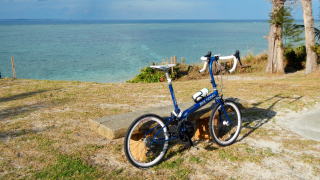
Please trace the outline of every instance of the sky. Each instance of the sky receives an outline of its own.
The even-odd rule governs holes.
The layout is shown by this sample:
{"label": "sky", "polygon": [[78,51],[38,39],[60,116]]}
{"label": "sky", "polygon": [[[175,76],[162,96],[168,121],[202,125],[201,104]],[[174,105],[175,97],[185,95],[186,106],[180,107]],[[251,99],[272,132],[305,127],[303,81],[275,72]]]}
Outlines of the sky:
{"label": "sky", "polygon": [[[0,0],[0,19],[79,19],[83,20],[88,19],[100,20],[121,19],[217,19],[224,20],[229,19],[233,20],[250,19],[267,19],[271,8],[270,0]],[[295,19],[302,19],[300,0],[297,0],[297,2],[293,7],[293,14]],[[319,12],[320,6],[319,0],[313,0],[314,15],[318,20],[320,16]]]}

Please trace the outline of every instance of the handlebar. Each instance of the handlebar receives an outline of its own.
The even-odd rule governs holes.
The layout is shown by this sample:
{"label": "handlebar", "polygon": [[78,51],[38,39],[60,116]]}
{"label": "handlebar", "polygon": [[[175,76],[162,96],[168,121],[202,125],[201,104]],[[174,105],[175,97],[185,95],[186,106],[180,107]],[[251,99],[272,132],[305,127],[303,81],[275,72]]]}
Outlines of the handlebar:
{"label": "handlebar", "polygon": [[208,63],[208,61],[205,61],[204,64],[203,68],[199,71],[201,73],[205,71],[207,67]]}
{"label": "handlebar", "polygon": [[201,73],[205,71],[207,69],[208,63],[210,60],[217,60],[215,61],[226,60],[224,61],[231,59],[233,59],[233,65],[231,69],[230,68],[229,73],[231,73],[235,71],[237,66],[238,60],[240,63],[240,59],[239,52],[238,49],[234,55],[226,56],[215,56],[214,59],[211,58],[211,52],[209,52],[206,56],[202,56],[201,59],[203,62],[204,60],[204,65],[202,69],[199,72]]}
{"label": "handlebar", "polygon": [[229,56],[219,57],[219,60],[224,60],[233,59],[233,65],[231,69],[230,68],[229,73],[231,73],[235,71],[237,66],[238,58],[237,60],[236,56],[232,55],[233,56]]}

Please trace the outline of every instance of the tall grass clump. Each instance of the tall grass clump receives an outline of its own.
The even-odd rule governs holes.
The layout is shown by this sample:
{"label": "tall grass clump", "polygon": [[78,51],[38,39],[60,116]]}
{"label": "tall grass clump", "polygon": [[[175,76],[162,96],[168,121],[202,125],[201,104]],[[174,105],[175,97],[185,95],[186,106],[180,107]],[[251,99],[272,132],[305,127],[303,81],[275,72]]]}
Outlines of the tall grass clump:
{"label": "tall grass clump", "polygon": [[267,54],[262,54],[254,56],[253,54],[249,53],[247,56],[243,57],[241,61],[242,61],[242,68],[241,66],[237,68],[236,73],[245,73],[260,72],[264,72],[267,62]]}

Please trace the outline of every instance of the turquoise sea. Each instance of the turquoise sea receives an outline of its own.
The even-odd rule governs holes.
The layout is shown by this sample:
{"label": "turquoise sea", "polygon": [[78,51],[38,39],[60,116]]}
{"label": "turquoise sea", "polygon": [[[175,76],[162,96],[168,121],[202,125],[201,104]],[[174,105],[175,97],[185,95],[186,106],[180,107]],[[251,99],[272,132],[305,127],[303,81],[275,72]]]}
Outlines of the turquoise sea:
{"label": "turquoise sea", "polygon": [[10,57],[15,56],[17,78],[64,80],[70,80],[104,82],[122,82],[131,78],[138,73],[140,69],[154,62],[160,62],[164,58],[172,56],[185,57],[187,63],[200,63],[200,57],[210,50],[215,54],[229,55],[239,48],[242,56],[248,53],[258,54],[263,52],[267,47],[266,37],[269,27],[267,21],[228,21],[206,20],[135,20],[103,21],[77,21],[55,20],[0,20],[0,71],[3,77],[11,77],[11,71]]}

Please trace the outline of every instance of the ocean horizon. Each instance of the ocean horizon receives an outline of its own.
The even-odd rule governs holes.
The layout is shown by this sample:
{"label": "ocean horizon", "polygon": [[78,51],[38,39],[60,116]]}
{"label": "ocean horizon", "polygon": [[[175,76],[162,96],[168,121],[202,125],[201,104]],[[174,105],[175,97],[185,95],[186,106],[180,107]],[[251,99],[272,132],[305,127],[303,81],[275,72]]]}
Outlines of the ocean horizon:
{"label": "ocean horizon", "polygon": [[200,63],[200,57],[210,50],[215,54],[228,55],[239,49],[242,55],[264,53],[267,47],[267,42],[265,38],[269,30],[268,20],[63,20],[15,19],[1,19],[0,24],[0,71],[3,77],[11,77],[11,70],[10,57],[15,56],[17,78],[59,80],[68,80],[102,82],[123,82],[132,78],[139,73],[140,69],[149,65],[153,62],[160,62],[167,57],[176,56],[185,58],[187,63]]}
{"label": "ocean horizon", "polygon": [[[93,22],[110,23],[115,22],[113,23],[124,22],[124,23],[131,22],[143,22],[141,23],[150,22],[154,23],[169,22],[218,22],[244,22],[261,21],[266,22],[269,20],[267,19],[49,19],[51,18],[45,19],[29,19],[20,18],[16,19],[0,19],[0,21],[10,21],[15,22],[22,21],[20,22],[26,21],[24,22],[30,21],[28,22],[32,21],[42,23],[46,23],[44,22],[51,23],[52,21],[59,22]],[[304,21],[302,20],[296,20],[299,21]]]}

